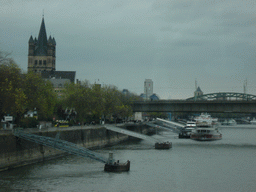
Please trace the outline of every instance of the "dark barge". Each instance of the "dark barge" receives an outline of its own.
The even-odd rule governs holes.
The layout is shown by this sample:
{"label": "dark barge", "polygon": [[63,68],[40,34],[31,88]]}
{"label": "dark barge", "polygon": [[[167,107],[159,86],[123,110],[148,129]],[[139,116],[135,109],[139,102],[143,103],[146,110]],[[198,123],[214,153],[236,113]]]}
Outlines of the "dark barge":
{"label": "dark barge", "polygon": [[168,149],[172,148],[172,143],[167,141],[168,142],[158,143],[160,142],[155,143],[155,149]]}
{"label": "dark barge", "polygon": [[106,163],[104,169],[104,171],[109,172],[126,172],[130,170],[130,162],[129,160],[125,163],[119,163],[119,161],[115,162],[112,164]]}
{"label": "dark barge", "polygon": [[130,169],[130,162],[128,159],[126,163],[119,163],[119,160],[118,160],[115,162],[113,158],[113,153],[111,152],[110,151],[108,161],[105,165],[104,167],[104,171],[109,172],[128,172]]}
{"label": "dark barge", "polygon": [[179,134],[179,138],[182,139],[186,139],[190,138],[190,132],[182,132],[180,133]]}

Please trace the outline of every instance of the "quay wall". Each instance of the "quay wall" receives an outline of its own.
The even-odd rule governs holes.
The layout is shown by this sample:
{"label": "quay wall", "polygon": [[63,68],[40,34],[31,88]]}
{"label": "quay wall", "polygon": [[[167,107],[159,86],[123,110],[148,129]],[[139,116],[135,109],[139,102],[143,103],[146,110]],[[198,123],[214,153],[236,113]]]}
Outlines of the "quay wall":
{"label": "quay wall", "polygon": [[[10,130],[9,132],[1,133],[0,136],[0,171],[8,170],[13,168],[30,164],[44,161],[62,156],[67,155],[67,153],[53,148],[34,143],[14,136]],[[120,133],[113,132],[107,129],[102,126],[84,126],[82,127],[56,128],[51,128],[39,130],[37,129],[24,130],[30,133],[43,136],[55,138],[58,132],[60,132],[59,139],[71,142],[89,149],[95,149],[113,145],[117,144],[130,138],[131,137]],[[123,125],[122,128],[145,134],[150,130],[145,127],[145,125],[139,124],[132,125]]]}

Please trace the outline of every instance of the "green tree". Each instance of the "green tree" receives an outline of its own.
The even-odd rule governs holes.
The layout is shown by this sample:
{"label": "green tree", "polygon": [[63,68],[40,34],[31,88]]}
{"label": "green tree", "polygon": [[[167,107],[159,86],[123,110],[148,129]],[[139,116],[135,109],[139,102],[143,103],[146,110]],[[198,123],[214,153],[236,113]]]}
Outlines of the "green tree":
{"label": "green tree", "polygon": [[57,94],[54,92],[52,84],[48,81],[43,80],[40,75],[37,74],[32,72],[30,72],[25,75],[24,82],[23,87],[24,85],[24,93],[26,94],[27,100],[27,108],[28,110],[32,110],[36,109],[37,110],[39,119],[44,120],[48,120],[46,119],[52,118],[54,110],[57,100]]}
{"label": "green tree", "polygon": [[65,89],[63,97],[64,97],[64,106],[70,108],[75,108],[75,109],[77,113],[77,120],[81,122],[82,124],[88,120],[88,117],[91,112],[91,107],[89,103],[91,99],[90,94],[91,90],[88,82],[83,82],[80,84],[72,84],[74,83],[65,84]]}
{"label": "green tree", "polygon": [[0,93],[1,113],[1,117],[4,115],[9,114],[13,116],[20,117],[22,113],[23,114],[25,110],[25,106],[27,102],[27,98],[24,92],[22,87],[23,81],[23,76],[21,72],[21,70],[18,66],[12,59],[8,59],[3,57],[1,53],[0,55]]}

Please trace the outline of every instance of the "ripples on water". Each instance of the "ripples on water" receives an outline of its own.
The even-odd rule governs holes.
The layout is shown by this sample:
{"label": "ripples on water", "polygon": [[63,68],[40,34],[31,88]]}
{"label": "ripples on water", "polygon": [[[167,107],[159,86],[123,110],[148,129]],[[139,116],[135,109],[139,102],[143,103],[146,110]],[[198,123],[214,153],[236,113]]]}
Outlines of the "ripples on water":
{"label": "ripples on water", "polygon": [[107,173],[103,171],[104,164],[93,160],[74,156],[69,156],[8,171],[0,172],[0,191],[59,191],[63,192],[68,191],[141,191],[205,191],[255,191],[256,187],[256,126],[248,125],[239,125],[234,127],[222,127],[223,139],[218,141],[204,142],[200,142],[187,139],[178,139],[176,135],[171,132],[162,132],[158,135],[152,137],[166,141],[171,141],[173,144],[173,148],[169,150],[155,150],[152,143],[145,141],[130,141],[108,148],[106,148],[96,151],[107,157],[109,151],[113,151],[116,159],[122,161],[131,160],[131,168],[130,172],[120,173]]}

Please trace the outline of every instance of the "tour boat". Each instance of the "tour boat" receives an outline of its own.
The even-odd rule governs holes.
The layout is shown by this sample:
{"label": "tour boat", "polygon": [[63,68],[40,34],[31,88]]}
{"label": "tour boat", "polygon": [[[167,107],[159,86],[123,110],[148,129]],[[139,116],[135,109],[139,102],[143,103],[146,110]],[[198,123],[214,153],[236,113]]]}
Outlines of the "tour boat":
{"label": "tour boat", "polygon": [[195,118],[196,123],[197,127],[196,129],[192,130],[191,135],[190,133],[190,138],[194,140],[205,141],[219,140],[222,139],[222,135],[220,131],[218,129],[216,125],[218,124],[218,119],[216,118],[212,118],[209,114],[205,113],[202,113],[200,116]]}
{"label": "tour boat", "polygon": [[218,140],[222,139],[222,135],[220,131],[219,132],[218,128],[214,127],[199,127],[193,130],[192,131],[190,135],[190,138],[194,140],[203,141],[207,141]]}
{"label": "tour boat", "polygon": [[201,113],[201,115],[197,117],[196,116],[194,120],[196,121],[197,128],[198,127],[203,127],[215,125],[217,124],[218,118],[212,118],[211,115],[210,115],[206,113]]}
{"label": "tour boat", "polygon": [[172,143],[167,141],[168,142],[158,143],[160,142],[155,143],[155,149],[170,149],[172,147]]}

